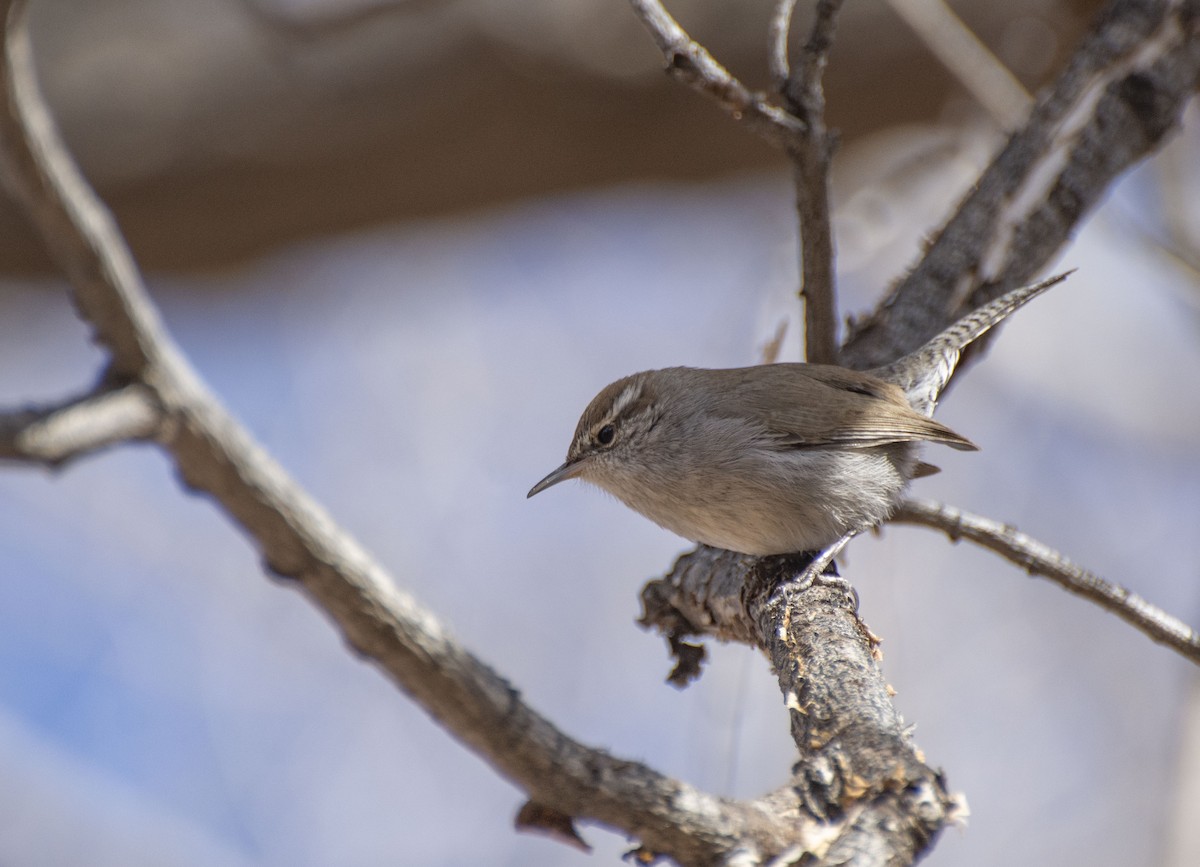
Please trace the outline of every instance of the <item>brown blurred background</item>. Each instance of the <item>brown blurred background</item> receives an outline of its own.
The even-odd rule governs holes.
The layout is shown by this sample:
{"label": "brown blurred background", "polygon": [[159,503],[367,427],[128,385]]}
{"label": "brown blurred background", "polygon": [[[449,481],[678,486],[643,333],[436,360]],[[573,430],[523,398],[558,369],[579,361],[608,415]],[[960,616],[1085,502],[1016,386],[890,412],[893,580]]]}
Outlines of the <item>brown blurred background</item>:
{"label": "brown blurred background", "polygon": [[[121,223],[141,263],[150,271],[222,268],[310,236],[478,208],[518,198],[633,179],[699,179],[780,163],[780,155],[663,74],[661,56],[627,4],[618,0],[417,0],[388,2],[253,0],[41,0],[33,5],[34,37],[44,89],[75,155]],[[886,2],[846,3],[827,79],[829,121],[848,141],[891,125],[932,120],[970,104],[964,92]],[[1054,72],[1099,4],[1085,0],[961,0],[950,5],[1027,87],[1034,90]],[[764,87],[767,24],[772,3],[762,0],[685,0],[668,5],[687,30],[752,87]],[[21,220],[7,204],[0,211],[0,269],[13,274],[45,269],[46,260]],[[793,32],[803,33],[802,9]]]}

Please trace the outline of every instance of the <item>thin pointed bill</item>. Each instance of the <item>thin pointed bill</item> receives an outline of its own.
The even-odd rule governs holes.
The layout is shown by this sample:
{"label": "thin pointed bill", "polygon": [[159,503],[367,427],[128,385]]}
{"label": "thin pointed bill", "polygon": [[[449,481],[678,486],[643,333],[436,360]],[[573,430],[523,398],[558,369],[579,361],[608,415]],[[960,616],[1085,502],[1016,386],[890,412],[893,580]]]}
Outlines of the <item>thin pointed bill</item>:
{"label": "thin pointed bill", "polygon": [[574,461],[569,460],[561,465],[532,487],[528,493],[527,499],[558,483],[578,476],[584,468],[584,463],[578,460]]}

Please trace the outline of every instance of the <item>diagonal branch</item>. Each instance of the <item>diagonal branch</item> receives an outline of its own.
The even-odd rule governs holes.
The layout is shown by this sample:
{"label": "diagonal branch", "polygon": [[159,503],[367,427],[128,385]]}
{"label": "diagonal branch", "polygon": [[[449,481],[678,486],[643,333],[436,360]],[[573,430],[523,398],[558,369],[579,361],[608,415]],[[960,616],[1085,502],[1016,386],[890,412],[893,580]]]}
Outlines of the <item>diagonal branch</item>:
{"label": "diagonal branch", "polygon": [[1067,591],[1092,601],[1139,629],[1155,641],[1164,644],[1195,663],[1200,664],[1200,635],[1180,620],[1123,587],[1112,583],[1072,562],[1057,551],[1010,526],[927,499],[910,498],[903,503],[890,520],[895,523],[920,525],[943,531],[953,541],[968,539],[1002,556],[1025,569],[1029,574],[1049,578]]}
{"label": "diagonal branch", "polygon": [[[880,366],[910,351],[962,314],[1039,271],[1120,173],[1156,147],[1178,118],[1200,75],[1195,2],[1115,1],[1072,61],[940,235],[911,275],[847,341],[847,360],[859,367]],[[788,605],[774,632],[762,633],[747,622],[746,573],[756,566],[724,562],[713,552],[700,548],[680,559],[669,576],[646,586],[646,623],[662,629],[679,649],[685,636],[710,633],[770,649],[778,636],[790,634],[779,625],[805,617],[809,626],[821,622],[821,612]],[[779,141],[792,156],[806,142],[823,141],[824,129],[814,129],[814,115],[804,110],[805,97],[819,111],[819,73],[825,58],[820,10],[837,4],[821,4],[808,56],[799,77],[791,75],[785,53],[793,3],[781,0],[773,18],[771,64],[776,79],[814,83],[807,91],[786,90],[790,110],[804,124],[797,136]],[[780,657],[769,651],[794,718],[807,719],[812,708],[792,690],[821,681],[808,667],[812,651],[796,644]],[[1157,639],[1187,647],[1195,638],[1187,627],[1125,594],[1124,615],[1141,626],[1152,625]],[[798,204],[820,197],[825,175],[818,170],[807,185],[798,178]],[[1112,588],[1077,569],[1079,592],[1104,595]],[[806,764],[826,743],[805,743],[803,725],[793,729]],[[718,83],[694,76],[689,85],[712,93]],[[815,287],[805,272],[805,291]]]}
{"label": "diagonal branch", "polygon": [[843,349],[843,362],[862,369],[884,365],[919,346],[963,313],[1034,277],[1066,242],[1119,175],[1162,144],[1167,134],[1177,126],[1183,109],[1200,82],[1200,10],[1194,0],[1113,0],[1053,85],[1040,96],[1026,124],[1012,136],[909,273],[866,319],[856,324]]}
{"label": "diagonal branch", "polygon": [[145,293],[135,264],[111,215],[86,182],[62,142],[34,79],[32,51],[24,23],[24,3],[8,1],[0,5],[0,12],[13,19],[5,34],[5,101],[0,116],[0,165],[7,190],[37,227],[48,250],[74,286],[73,299],[82,318],[93,327],[95,341],[110,350],[111,377],[132,379],[143,373],[166,342],[162,323],[152,307],[138,300]]}

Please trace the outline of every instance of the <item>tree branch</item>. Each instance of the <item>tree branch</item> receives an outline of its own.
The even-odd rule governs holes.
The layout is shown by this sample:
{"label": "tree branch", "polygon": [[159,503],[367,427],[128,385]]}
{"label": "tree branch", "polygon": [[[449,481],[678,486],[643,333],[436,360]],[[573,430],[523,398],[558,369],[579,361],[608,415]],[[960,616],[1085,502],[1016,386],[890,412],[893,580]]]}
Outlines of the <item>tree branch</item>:
{"label": "tree branch", "polygon": [[134,384],[115,390],[92,393],[50,406],[29,408],[0,414],[0,459],[33,462],[59,467],[76,458],[125,441],[153,439],[161,431],[162,411],[148,388]]}
{"label": "tree branch", "polygon": [[769,60],[775,85],[788,107],[786,112],[745,87],[701,46],[696,44],[657,0],[630,0],[667,60],[667,71],[694,89],[714,98],[739,121],[771,143],[784,149],[792,160],[797,212],[800,228],[801,297],[805,300],[805,348],[808,361],[831,363],[837,360],[837,322],[832,233],[829,205],[828,178],[834,139],[824,127],[824,99],[822,78],[832,40],[841,0],[821,0],[798,70],[790,70],[787,46],[795,0],[780,0],[772,17]]}
{"label": "tree branch", "polygon": [[1113,0],[1052,87],[1039,97],[1026,125],[1012,136],[910,272],[867,318],[855,325],[843,348],[843,363],[862,369],[884,365],[916,348],[965,312],[1034,277],[1067,240],[1120,173],[1154,150],[1175,125],[1200,80],[1200,9],[1194,0]]}
{"label": "tree branch", "polygon": [[131,286],[142,292],[136,266],[111,216],[83,178],[63,144],[33,77],[31,47],[24,24],[24,3],[5,0],[0,9],[11,20],[5,34],[5,100],[0,116],[0,166],[8,192],[21,206],[38,229],[48,249],[75,288],[72,297],[82,318],[92,326],[94,340],[110,350],[110,378],[132,380],[144,371],[164,342],[163,326],[152,309],[125,288]]}
{"label": "tree branch", "polygon": [[1194,663],[1200,664],[1200,635],[1180,620],[1123,587],[1112,583],[1073,563],[1059,552],[1008,525],[926,499],[910,498],[902,503],[890,520],[894,523],[920,525],[943,531],[953,542],[965,538],[1004,557],[1034,575],[1049,578],[1067,591],[1096,603],[1140,630],[1152,639],[1173,649]]}
{"label": "tree branch", "polygon": [[796,208],[800,229],[801,296],[805,301],[805,349],[808,362],[836,363],[838,354],[834,247],[829,198],[829,170],[836,139],[825,127],[823,78],[842,0],[820,0],[815,11],[814,21],[798,64],[792,69],[787,58],[787,43],[795,0],[779,0],[772,24],[772,71],[778,89],[786,101],[789,111],[804,123],[804,131],[786,148],[793,165]]}

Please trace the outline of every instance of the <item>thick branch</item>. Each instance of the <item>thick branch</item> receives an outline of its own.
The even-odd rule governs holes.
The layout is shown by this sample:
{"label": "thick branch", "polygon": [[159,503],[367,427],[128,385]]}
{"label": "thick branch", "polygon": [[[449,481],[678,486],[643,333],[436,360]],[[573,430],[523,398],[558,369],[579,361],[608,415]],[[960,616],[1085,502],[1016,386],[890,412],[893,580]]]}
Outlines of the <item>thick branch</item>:
{"label": "thick branch", "polygon": [[913,498],[905,501],[891,518],[892,522],[926,526],[943,531],[953,541],[966,538],[1002,556],[1025,569],[1029,574],[1049,578],[1066,590],[1096,603],[1142,631],[1152,639],[1175,650],[1195,663],[1200,664],[1200,635],[1180,620],[1123,587],[1112,583],[1072,562],[1063,555],[1013,527],[930,500]]}
{"label": "thick branch", "polygon": [[59,467],[71,460],[124,441],[152,439],[159,434],[162,422],[162,410],[146,387],[134,384],[117,390],[90,394],[51,406],[29,408],[0,414],[0,459],[33,462]]}
{"label": "thick branch", "polygon": [[918,264],[867,319],[857,324],[843,349],[843,361],[861,369],[883,365],[917,347],[963,313],[1032,278],[1064,244],[1119,174],[1159,146],[1178,121],[1200,78],[1200,5],[1194,0],[1114,0],[1052,87],[1040,96],[1025,126],[1014,134],[934,240]]}
{"label": "thick branch", "polygon": [[[875,640],[857,616],[854,594],[841,580],[823,578],[805,590],[798,579],[808,562],[803,558],[757,558],[704,547],[681,557],[667,576],[649,583],[643,590],[644,625],[655,628],[675,642],[697,634],[744,642],[762,649],[772,662],[791,721],[792,733],[801,756],[791,786],[814,815],[838,814],[856,804],[875,817],[865,823],[877,831],[890,826],[885,846],[908,852],[908,860],[920,854],[944,824],[957,816],[958,804],[945,790],[938,773],[924,764],[893,706],[890,691],[875,658]],[[939,808],[922,816],[903,812],[902,795],[919,790],[934,794]],[[886,811],[894,825],[879,821],[878,811]]]}

